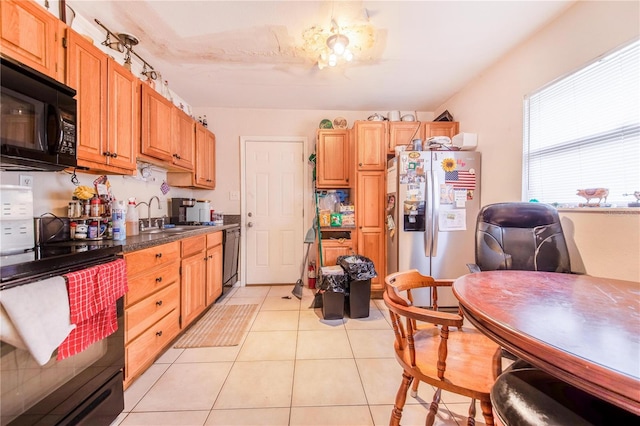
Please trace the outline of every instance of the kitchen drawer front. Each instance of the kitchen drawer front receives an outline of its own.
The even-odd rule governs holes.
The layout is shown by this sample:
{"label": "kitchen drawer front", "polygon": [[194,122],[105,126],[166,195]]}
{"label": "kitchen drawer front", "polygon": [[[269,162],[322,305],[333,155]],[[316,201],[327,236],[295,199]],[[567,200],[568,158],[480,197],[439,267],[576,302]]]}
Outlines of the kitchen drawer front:
{"label": "kitchen drawer front", "polygon": [[129,342],[134,339],[144,331],[170,312],[179,308],[180,288],[179,283],[177,282],[160,290],[154,294],[139,302],[129,307],[125,311],[125,342]]}
{"label": "kitchen drawer front", "polygon": [[224,232],[220,231],[219,232],[215,232],[213,233],[207,234],[207,248],[214,247],[214,246],[222,244],[223,237],[223,233]]}
{"label": "kitchen drawer front", "polygon": [[184,239],[181,241],[182,247],[182,257],[184,258],[205,250],[206,246],[206,235],[198,236]]}
{"label": "kitchen drawer front", "polygon": [[127,273],[129,277],[141,272],[146,271],[153,267],[162,265],[180,258],[180,241],[161,245],[125,254],[125,258],[127,263]]}
{"label": "kitchen drawer front", "polygon": [[177,260],[155,269],[148,273],[134,277],[129,280],[129,290],[125,297],[125,307],[129,308],[133,304],[156,292],[156,291],[173,283],[179,283],[180,277],[180,262]]}
{"label": "kitchen drawer front", "polygon": [[179,311],[176,309],[170,313],[144,332],[137,338],[125,346],[125,381],[128,382],[144,371],[150,365],[154,362],[155,358],[177,335],[179,331]]}

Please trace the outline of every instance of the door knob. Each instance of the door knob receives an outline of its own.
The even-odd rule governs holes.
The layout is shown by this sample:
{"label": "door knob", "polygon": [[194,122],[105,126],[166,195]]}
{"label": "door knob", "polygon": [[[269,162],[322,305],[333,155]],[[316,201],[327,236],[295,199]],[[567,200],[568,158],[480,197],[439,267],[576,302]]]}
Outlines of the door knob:
{"label": "door knob", "polygon": [[252,213],[250,211],[248,214],[248,217],[252,217]]}
{"label": "door knob", "polygon": [[248,222],[247,225],[248,228],[253,227],[253,223],[252,222]]}

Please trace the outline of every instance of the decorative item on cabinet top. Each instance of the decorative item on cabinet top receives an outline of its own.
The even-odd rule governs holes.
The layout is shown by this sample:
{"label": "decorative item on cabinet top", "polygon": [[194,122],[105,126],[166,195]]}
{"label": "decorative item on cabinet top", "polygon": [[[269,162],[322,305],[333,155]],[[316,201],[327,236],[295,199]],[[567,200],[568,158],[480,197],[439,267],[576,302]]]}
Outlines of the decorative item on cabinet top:
{"label": "decorative item on cabinet top", "polygon": [[333,129],[333,124],[331,120],[327,119],[324,119],[320,122],[319,127],[321,129]]}
{"label": "decorative item on cabinet top", "polygon": [[348,124],[347,120],[343,117],[338,117],[333,120],[333,128],[338,129],[346,129],[348,125]]}

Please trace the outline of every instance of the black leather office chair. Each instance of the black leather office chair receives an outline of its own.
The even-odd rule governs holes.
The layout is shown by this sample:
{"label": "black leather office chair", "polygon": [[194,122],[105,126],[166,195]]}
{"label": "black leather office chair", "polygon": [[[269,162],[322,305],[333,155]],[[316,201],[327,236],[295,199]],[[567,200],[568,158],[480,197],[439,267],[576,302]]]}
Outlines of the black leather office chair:
{"label": "black leather office chair", "polygon": [[569,254],[557,210],[548,204],[523,202],[494,203],[483,207],[477,216],[475,242],[475,257],[476,263],[467,265],[471,272],[494,270],[526,270],[567,273],[571,272]]}
{"label": "black leather office chair", "polygon": [[561,425],[584,426],[627,425],[638,424],[640,417],[558,379],[553,376],[522,361],[517,361],[498,377],[490,393],[496,424],[507,426],[552,426]]}

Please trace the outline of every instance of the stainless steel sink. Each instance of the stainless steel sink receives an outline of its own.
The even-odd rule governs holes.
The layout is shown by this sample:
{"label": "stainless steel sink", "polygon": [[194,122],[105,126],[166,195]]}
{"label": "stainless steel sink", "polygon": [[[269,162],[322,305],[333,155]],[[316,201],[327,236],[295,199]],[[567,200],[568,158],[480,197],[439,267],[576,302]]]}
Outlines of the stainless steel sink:
{"label": "stainless steel sink", "polygon": [[195,228],[179,227],[174,227],[172,228],[165,228],[161,229],[157,228],[153,228],[142,231],[141,230],[141,234],[169,234],[182,232],[187,231]]}

